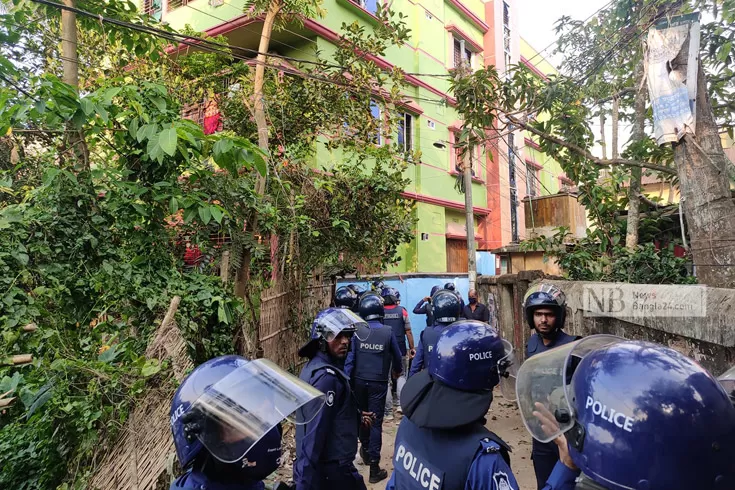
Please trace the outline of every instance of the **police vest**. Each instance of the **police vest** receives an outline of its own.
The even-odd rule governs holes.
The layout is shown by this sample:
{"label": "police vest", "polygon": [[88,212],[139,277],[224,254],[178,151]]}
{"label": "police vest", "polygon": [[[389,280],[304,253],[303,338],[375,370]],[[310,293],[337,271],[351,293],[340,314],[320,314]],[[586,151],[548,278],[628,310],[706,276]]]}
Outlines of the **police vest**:
{"label": "police vest", "polygon": [[577,340],[582,337],[573,336],[566,333],[562,330],[558,328],[556,337],[552,343],[547,346],[544,343],[542,338],[536,333],[532,335],[529,339],[526,346],[526,358],[528,359],[534,355]]}
{"label": "police vest", "polygon": [[190,471],[175,480],[171,485],[169,490],[262,490],[266,487],[262,481],[250,482],[242,482],[235,484],[225,484],[213,482],[200,472],[196,471]]}
{"label": "police vest", "polygon": [[480,422],[468,426],[445,430],[419,428],[405,417],[400,424],[396,437],[393,461],[396,490],[463,490],[473,461],[484,440],[493,440],[501,447],[500,454],[510,466],[507,444],[486,428]]}
{"label": "police vest", "polygon": [[391,328],[381,324],[379,328],[375,328],[371,325],[369,336],[366,340],[362,341],[354,337],[352,342],[357,342],[354,357],[354,365],[353,374],[355,378],[368,381],[387,381],[389,377],[389,373],[392,356],[391,344],[392,340],[392,332]]}
{"label": "police vest", "polygon": [[383,322],[387,326],[391,327],[393,333],[396,338],[400,350],[402,355],[405,355],[406,351],[406,341],[405,320],[404,316],[406,309],[399,305],[392,308],[386,307]]}
{"label": "police vest", "polygon": [[[334,402],[339,408],[330,431],[330,435],[326,439],[325,446],[320,458],[320,462],[338,462],[342,464],[353,461],[357,452],[358,431],[360,422],[358,407],[350,386],[348,377],[342,370],[330,364],[319,355],[310,360],[301,373],[300,378],[311,385],[314,379],[324,370],[328,369],[335,374],[328,373],[322,374],[328,376],[337,376],[340,381],[340,387],[334,395]],[[309,424],[301,425],[296,425],[296,446],[297,458],[300,457],[301,447],[299,441],[303,441],[304,435],[308,430]]]}
{"label": "police vest", "polygon": [[421,335],[421,341],[423,348],[424,368],[428,369],[435,355],[434,350],[439,337],[444,327],[442,326],[432,326],[434,327],[429,327],[424,330]]}

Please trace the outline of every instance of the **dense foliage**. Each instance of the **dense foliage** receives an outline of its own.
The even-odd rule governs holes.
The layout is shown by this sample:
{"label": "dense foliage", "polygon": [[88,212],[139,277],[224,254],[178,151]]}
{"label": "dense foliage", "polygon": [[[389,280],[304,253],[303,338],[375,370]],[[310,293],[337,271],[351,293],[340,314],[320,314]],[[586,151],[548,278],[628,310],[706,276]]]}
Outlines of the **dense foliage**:
{"label": "dense foliage", "polygon": [[[370,76],[350,84],[346,95],[344,73],[306,77],[274,68],[268,71],[268,103],[288,102],[280,120],[271,120],[274,143],[267,158],[254,144],[248,97],[252,71],[226,49],[173,60],[162,55],[165,42],[156,36],[79,18],[80,92],[60,81],[62,60],[58,55],[59,11],[18,1],[16,7],[0,18],[0,201],[0,401],[15,398],[0,414],[0,487],[17,489],[82,488],[98,460],[126,421],[132,406],[147,386],[166,382],[165,368],[142,354],[174,295],[182,297],[176,318],[196,362],[236,350],[258,322],[258,298],[276,266],[301,282],[315,268],[339,273],[364,263],[377,268],[393,260],[397,246],[411,238],[412,206],[401,196],[408,159],[392,145],[375,146],[374,131],[391,132],[389,121],[378,129],[370,117]],[[224,249],[231,250],[233,270],[247,257],[251,274],[247,307],[218,276],[219,256]],[[200,126],[180,117],[185,104],[208,100],[219,101],[225,130],[206,136]],[[131,1],[95,2],[79,0],[76,6],[106,16],[144,24]],[[317,143],[346,155],[338,165],[322,169],[315,159]],[[377,50],[406,29],[394,22],[368,43]],[[255,193],[255,178],[269,170],[266,195]],[[351,43],[362,44],[365,34],[353,26],[344,26]],[[399,86],[391,84],[380,103],[389,105]],[[31,363],[15,363],[23,353],[32,355]],[[226,77],[236,83],[225,91],[221,88]],[[356,60],[355,70],[375,70]],[[346,130],[346,120],[351,126],[340,142],[337,132]],[[257,215],[257,233],[251,220]]]}

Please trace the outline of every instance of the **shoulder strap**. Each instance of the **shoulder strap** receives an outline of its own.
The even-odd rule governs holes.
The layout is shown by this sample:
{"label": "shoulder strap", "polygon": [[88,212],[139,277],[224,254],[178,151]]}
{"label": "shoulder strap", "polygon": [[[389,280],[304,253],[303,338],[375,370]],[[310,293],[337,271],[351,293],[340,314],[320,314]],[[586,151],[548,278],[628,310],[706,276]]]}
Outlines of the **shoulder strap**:
{"label": "shoulder strap", "polygon": [[512,450],[504,440],[490,430],[489,433],[481,440],[482,450],[487,453],[499,453],[510,469],[511,465],[510,454]]}

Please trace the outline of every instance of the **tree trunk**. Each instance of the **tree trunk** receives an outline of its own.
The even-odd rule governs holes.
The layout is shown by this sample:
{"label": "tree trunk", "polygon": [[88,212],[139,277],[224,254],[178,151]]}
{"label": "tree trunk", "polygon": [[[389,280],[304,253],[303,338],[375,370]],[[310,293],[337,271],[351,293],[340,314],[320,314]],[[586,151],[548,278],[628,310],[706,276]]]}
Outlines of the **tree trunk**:
{"label": "tree trunk", "polygon": [[476,263],[476,250],[474,228],[474,220],[472,190],[472,165],[474,146],[469,146],[467,157],[464,162],[463,174],[465,189],[465,203],[466,225],[467,244],[468,256],[468,267],[469,289],[475,289],[476,285],[477,270]]}
{"label": "tree trunk", "polygon": [[[264,85],[265,65],[267,59],[266,55],[269,49],[271,35],[276,18],[281,8],[280,1],[273,1],[265,16],[258,51],[254,83],[254,118],[257,126],[258,134],[258,144],[265,154],[268,163],[269,147],[268,129],[265,106],[265,98],[263,89]],[[256,186],[256,193],[261,196],[265,191],[267,171],[265,176],[258,175]],[[265,165],[267,170],[269,165]]]}
{"label": "tree trunk", "polygon": [[607,150],[605,130],[605,125],[606,119],[604,111],[601,106],[599,115],[600,121],[600,142],[602,154],[602,159],[607,159]]}
{"label": "tree trunk", "polygon": [[674,155],[680,181],[681,205],[685,215],[697,277],[700,283],[713,287],[735,288],[735,228],[732,219],[735,214],[735,205],[731,197],[727,170],[728,161],[721,144],[718,128],[714,118],[707,90],[706,82],[702,66],[700,61],[698,69],[698,80],[696,110],[696,136],[686,135],[679,143],[674,145]]}
{"label": "tree trunk", "polygon": [[618,130],[619,128],[619,101],[618,97],[614,97],[612,105],[612,128],[611,147],[612,159],[615,159],[619,157]]}
{"label": "tree trunk", "polygon": [[[640,198],[642,169],[639,167],[630,168],[631,176],[629,181],[628,198],[628,211],[626,233],[626,248],[630,251],[634,251],[638,244],[638,234],[640,218]],[[646,138],[645,129],[646,109],[645,105],[647,93],[642,84],[645,76],[643,62],[642,58],[636,67],[634,80],[637,86],[634,105],[634,122],[631,139],[635,142]]]}
{"label": "tree trunk", "polygon": [[[63,82],[77,89],[79,84],[78,79],[77,30],[76,25],[76,14],[70,10],[61,9],[62,35],[62,52]],[[63,5],[74,8],[75,6],[75,0],[63,0]]]}
{"label": "tree trunk", "polygon": [[[78,43],[76,20],[76,13],[62,8],[61,12],[62,64],[63,72],[62,81],[78,90],[79,84],[79,67],[77,47]],[[89,171],[89,151],[86,144],[83,131],[74,127],[71,122],[66,126],[69,132],[65,140],[66,146],[71,149],[71,153],[75,156],[77,162],[81,164],[81,171]],[[63,5],[74,8],[76,0],[63,0]]]}
{"label": "tree trunk", "polygon": [[[258,133],[258,144],[263,152],[266,165],[266,176],[257,175],[255,189],[257,195],[261,196],[265,193],[266,181],[269,165],[269,144],[268,129],[265,105],[264,83],[266,56],[269,49],[273,27],[281,6],[280,0],[274,0],[266,13],[260,39],[255,71],[253,101],[253,111]],[[246,249],[243,253],[241,265],[236,274],[234,284],[235,294],[241,297],[245,295],[247,285],[250,279],[250,271],[251,251]],[[252,225],[252,234],[258,234],[259,227],[257,211],[254,211],[249,221]]]}

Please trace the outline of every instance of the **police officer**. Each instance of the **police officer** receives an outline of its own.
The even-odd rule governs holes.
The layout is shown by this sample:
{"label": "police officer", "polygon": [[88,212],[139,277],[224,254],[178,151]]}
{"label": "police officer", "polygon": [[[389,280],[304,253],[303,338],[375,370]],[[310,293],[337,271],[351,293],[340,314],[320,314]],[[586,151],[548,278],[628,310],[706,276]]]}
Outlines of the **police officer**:
{"label": "police officer", "polygon": [[609,335],[595,335],[534,356],[520,367],[516,381],[518,404],[526,427],[537,440],[546,441],[565,433],[572,462],[557,463],[553,474],[568,465],[578,467],[582,473],[576,484],[576,489],[616,490],[620,489],[719,490],[735,488],[735,409],[722,386],[700,365],[674,350],[654,343],[627,340]]}
{"label": "police officer", "polygon": [[428,327],[421,332],[418,347],[410,369],[409,378],[430,364],[434,347],[439,336],[442,330],[446,327],[459,319],[459,314],[461,306],[458,297],[454,292],[446,290],[438,290],[431,299],[432,310],[435,323],[432,327]]}
{"label": "police officer", "polygon": [[[524,297],[523,308],[528,325],[534,332],[530,337],[526,346],[526,359],[544,351],[575,341],[577,337],[569,335],[562,330],[564,326],[566,313],[566,301],[564,293],[557,287],[550,284],[540,283],[528,289]],[[538,489],[543,488],[559,458],[557,447],[553,442],[543,444],[533,438],[532,445],[532,458]]]}
{"label": "police officer", "polygon": [[[402,359],[402,375],[396,380],[392,380],[392,389],[388,394],[386,401],[386,419],[392,419],[392,409],[393,399],[398,405],[400,393],[407,378],[409,360],[415,356],[416,352],[414,345],[414,340],[409,317],[407,310],[398,304],[400,296],[399,292],[395,288],[387,287],[382,290],[381,294],[385,303],[385,312],[383,323],[391,328],[396,338]],[[405,342],[408,341],[408,349]]]}
{"label": "police officer", "polygon": [[335,306],[339,308],[344,308],[349,309],[353,311],[357,311],[358,295],[356,291],[348,286],[342,286],[335,291]]}
{"label": "police officer", "polygon": [[360,453],[364,463],[370,466],[369,483],[376,483],[387,478],[387,471],[379,467],[382,442],[382,426],[390,373],[391,363],[393,367],[393,376],[401,375],[401,353],[392,329],[382,323],[384,315],[384,300],[375,292],[369,292],[361,297],[359,304],[359,315],[367,321],[370,328],[370,334],[368,340],[354,342],[346,363],[346,374],[351,377],[358,404],[362,411],[373,414],[374,418],[371,427],[361,429],[359,437],[361,444]]}
{"label": "police officer", "polygon": [[365,483],[353,464],[357,451],[357,441],[360,422],[369,423],[369,418],[359,411],[356,399],[350,387],[349,378],[343,370],[352,337],[367,339],[368,327],[355,313],[345,309],[328,308],[318,313],[312,325],[311,340],[299,350],[299,356],[309,358],[300,375],[302,380],[326,394],[324,409],[314,415],[305,413],[306,424],[296,426],[296,459],[293,470],[295,490],[366,490]]}
{"label": "police officer", "polygon": [[413,310],[413,314],[421,314],[426,315],[426,326],[430,327],[434,325],[434,321],[431,304],[431,299],[435,293],[442,288],[439,286],[433,286],[431,290],[430,295],[421,299],[416,305]]}
{"label": "police officer", "polygon": [[454,292],[457,295],[460,302],[460,313],[459,317],[464,319],[464,312],[465,304],[463,299],[461,295],[456,289],[455,283],[449,282],[444,284],[444,289]]}
{"label": "police officer", "polygon": [[285,416],[303,409],[310,412],[318,411],[324,403],[325,395],[264,359],[250,361],[240,356],[225,356],[210,360],[197,367],[182,383],[174,395],[170,416],[171,429],[178,458],[184,474],[175,480],[170,489],[245,490],[264,490],[263,479],[278,468],[281,455],[281,430],[280,423]]}
{"label": "police officer", "polygon": [[[512,350],[510,344],[502,340],[495,329],[484,323],[473,320],[460,320],[443,330],[436,344],[436,357],[429,368],[410,378],[404,388],[402,399],[404,415],[397,433],[393,458],[394,470],[386,488],[390,490],[420,490],[431,489],[454,490],[518,490],[518,485],[510,468],[509,447],[502,439],[485,427],[485,417],[493,399],[493,388],[499,383],[505,361]],[[568,469],[565,482],[573,482],[575,473]],[[564,486],[558,484],[548,489],[572,488],[571,484]]]}

